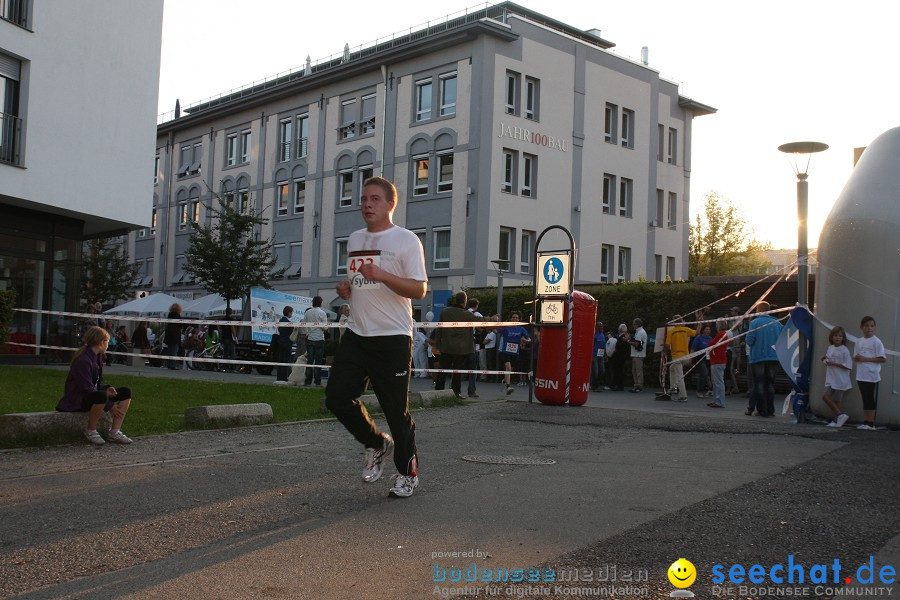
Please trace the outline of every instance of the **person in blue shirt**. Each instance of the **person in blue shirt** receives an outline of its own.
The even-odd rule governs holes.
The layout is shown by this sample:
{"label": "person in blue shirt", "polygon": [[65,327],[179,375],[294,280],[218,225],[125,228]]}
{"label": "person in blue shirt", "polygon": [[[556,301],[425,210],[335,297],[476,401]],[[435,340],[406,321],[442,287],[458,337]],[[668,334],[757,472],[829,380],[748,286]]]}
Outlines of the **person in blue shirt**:
{"label": "person in blue shirt", "polygon": [[[510,372],[513,368],[522,352],[523,345],[529,343],[531,340],[526,329],[521,326],[511,326],[498,329],[498,352],[499,362],[504,365],[505,372],[504,379],[507,395],[512,394],[514,390],[511,386]],[[520,313],[516,312],[511,312],[509,319],[512,322],[521,321]]]}
{"label": "person in blue shirt", "polygon": [[599,392],[602,391],[602,379],[605,369],[605,352],[606,338],[603,332],[603,322],[597,322],[593,340],[591,382],[591,391]]}
{"label": "person in blue shirt", "polygon": [[[746,343],[750,348],[749,362],[753,373],[753,389],[746,414],[751,415],[755,406],[758,416],[774,417],[774,384],[776,372],[780,368],[774,346],[783,328],[780,322],[770,315],[762,314],[750,321],[749,331],[746,337]],[[769,303],[765,302],[760,302],[757,307],[758,312],[763,313],[771,310]]]}
{"label": "person in blue shirt", "polygon": [[[710,372],[708,355],[704,354],[694,358],[694,362],[696,371],[696,383],[697,397],[700,398],[711,395],[707,384]],[[700,332],[693,339],[691,343],[691,351],[692,353],[704,350],[712,339],[711,329],[710,325],[705,324],[700,327]]]}

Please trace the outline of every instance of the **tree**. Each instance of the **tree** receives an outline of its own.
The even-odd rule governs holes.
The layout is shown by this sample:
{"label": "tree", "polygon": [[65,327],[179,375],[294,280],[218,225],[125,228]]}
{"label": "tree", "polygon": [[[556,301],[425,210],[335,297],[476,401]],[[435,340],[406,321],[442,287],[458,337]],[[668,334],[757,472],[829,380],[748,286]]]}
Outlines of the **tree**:
{"label": "tree", "polygon": [[86,242],[83,263],[84,274],[81,285],[81,300],[85,306],[99,302],[105,305],[112,305],[118,300],[125,300],[132,296],[130,292],[138,273],[139,265],[130,261],[121,244],[115,244],[111,245],[109,239],[96,239]]}
{"label": "tree", "polygon": [[701,214],[696,215],[695,224],[690,226],[689,249],[689,272],[691,276],[753,275],[764,274],[770,265],[762,251],[771,249],[771,243],[762,243],[756,239],[746,220],[732,202],[719,193],[712,191],[706,195],[704,209]]}
{"label": "tree", "polygon": [[186,251],[184,270],[211,293],[218,293],[226,299],[226,305],[230,307],[230,300],[245,297],[251,287],[269,287],[268,280],[280,272],[271,272],[275,263],[272,240],[258,240],[254,234],[256,226],[265,225],[268,221],[251,208],[243,212],[213,193],[219,207],[206,206],[214,214],[210,225],[205,227],[193,222],[194,233],[191,238],[189,247]]}

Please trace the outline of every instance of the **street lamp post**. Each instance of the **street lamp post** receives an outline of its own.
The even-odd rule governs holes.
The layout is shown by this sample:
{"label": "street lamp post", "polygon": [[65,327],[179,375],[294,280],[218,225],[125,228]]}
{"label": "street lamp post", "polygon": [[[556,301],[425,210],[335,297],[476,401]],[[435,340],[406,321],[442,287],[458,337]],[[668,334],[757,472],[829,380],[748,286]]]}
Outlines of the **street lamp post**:
{"label": "street lamp post", "polygon": [[509,264],[509,260],[492,260],[491,262],[493,263],[497,272],[498,278],[497,305],[497,314],[499,315],[500,321],[504,320],[502,309],[503,307],[503,274],[508,270]]}
{"label": "street lamp post", "polygon": [[[793,155],[793,168],[797,178],[798,242],[798,305],[808,308],[808,252],[807,231],[808,209],[808,185],[807,181],[811,155],[828,149],[828,145],[820,142],[812,142],[807,141],[789,143],[779,146],[778,151]],[[802,408],[795,406],[796,417],[798,423],[805,422],[805,414],[808,403],[809,382],[807,381],[799,388],[807,390],[807,396],[803,401],[807,404]],[[798,365],[803,365],[806,353],[807,341],[801,330],[799,331],[798,350]],[[807,158],[805,166],[801,165],[803,155]],[[800,370],[796,376],[800,379]]]}

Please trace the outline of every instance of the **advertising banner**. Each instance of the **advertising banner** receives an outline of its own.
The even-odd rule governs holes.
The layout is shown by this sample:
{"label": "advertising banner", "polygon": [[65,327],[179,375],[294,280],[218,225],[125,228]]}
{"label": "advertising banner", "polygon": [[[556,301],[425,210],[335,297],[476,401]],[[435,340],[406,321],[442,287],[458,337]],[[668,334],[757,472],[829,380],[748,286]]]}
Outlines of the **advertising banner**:
{"label": "advertising banner", "polygon": [[[284,307],[289,306],[293,307],[292,322],[300,322],[307,308],[312,307],[312,298],[290,294],[262,288],[251,288],[250,297],[250,320],[255,323],[266,322],[270,323],[279,321],[282,317]],[[252,325],[252,341],[270,344],[273,333],[277,333],[277,325]]]}

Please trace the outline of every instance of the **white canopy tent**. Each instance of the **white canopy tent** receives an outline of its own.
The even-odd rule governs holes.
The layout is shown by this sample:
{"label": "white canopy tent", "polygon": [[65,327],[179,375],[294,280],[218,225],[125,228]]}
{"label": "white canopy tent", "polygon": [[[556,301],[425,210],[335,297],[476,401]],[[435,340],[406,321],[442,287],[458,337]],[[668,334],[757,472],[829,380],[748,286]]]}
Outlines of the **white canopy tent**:
{"label": "white canopy tent", "polygon": [[169,312],[169,307],[174,303],[181,303],[182,299],[160,292],[148,295],[144,297],[136,299],[104,311],[103,314],[114,316],[133,316],[156,317],[166,317]]}
{"label": "white canopy tent", "polygon": [[183,316],[186,318],[195,318],[200,319],[207,318],[211,310],[225,305],[225,299],[220,295],[215,293],[204,296],[193,301],[184,307]]}

